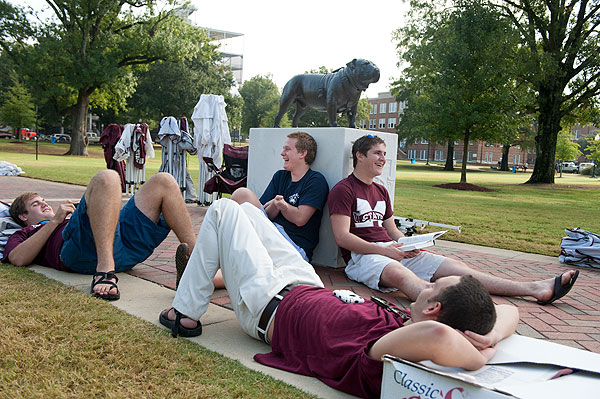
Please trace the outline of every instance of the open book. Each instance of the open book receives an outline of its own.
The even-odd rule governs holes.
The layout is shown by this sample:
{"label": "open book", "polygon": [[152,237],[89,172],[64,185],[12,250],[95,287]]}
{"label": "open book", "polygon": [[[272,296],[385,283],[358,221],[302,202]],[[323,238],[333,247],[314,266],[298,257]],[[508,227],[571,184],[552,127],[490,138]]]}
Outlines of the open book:
{"label": "open book", "polygon": [[442,235],[448,231],[447,230],[431,233],[418,235],[414,235],[409,237],[403,237],[398,239],[397,242],[405,244],[399,248],[400,250],[405,251],[410,251],[424,248],[435,245],[434,240],[438,238]]}

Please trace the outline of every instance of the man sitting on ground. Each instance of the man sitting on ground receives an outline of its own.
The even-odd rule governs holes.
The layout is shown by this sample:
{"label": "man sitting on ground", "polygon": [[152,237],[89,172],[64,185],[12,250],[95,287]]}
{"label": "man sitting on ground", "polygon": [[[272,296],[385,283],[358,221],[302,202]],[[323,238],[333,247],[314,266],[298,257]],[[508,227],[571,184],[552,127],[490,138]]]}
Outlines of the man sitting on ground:
{"label": "man sitting on ground", "polygon": [[313,170],[309,167],[315,160],[317,152],[317,144],[313,137],[304,132],[295,132],[288,135],[281,154],[284,162],[283,169],[276,172],[259,200],[253,192],[246,188],[240,188],[233,193],[231,199],[239,203],[248,202],[264,210],[269,219],[274,223],[284,237],[300,252],[304,259],[308,261],[312,258],[312,254],[319,241],[319,232],[322,216],[322,210],[326,202],[329,189],[324,176],[319,172]]}
{"label": "man sitting on ground", "polygon": [[331,223],[335,239],[347,264],[345,271],[349,278],[362,283],[375,290],[388,291],[395,289],[400,290],[413,301],[430,282],[446,276],[459,276],[470,274],[476,278],[493,294],[507,296],[533,296],[541,304],[549,304],[567,294],[574,284],[579,272],[570,270],[552,279],[528,282],[504,279],[471,269],[463,262],[437,255],[427,251],[402,251],[401,245],[396,240],[404,235],[397,229],[393,217],[393,208],[386,188],[373,180],[381,174],[386,161],[386,147],[384,141],[377,136],[367,135],[356,140],[352,147],[354,171],[351,175],[337,183],[330,192],[328,202]]}
{"label": "man sitting on ground", "polygon": [[442,278],[434,283],[428,283],[411,306],[411,316],[404,317],[388,310],[398,309],[392,306],[380,307],[370,300],[360,304],[342,302],[325,288],[314,270],[264,216],[260,210],[248,203],[240,205],[228,199],[222,199],[212,204],[206,214],[194,248],[170,309],[165,309],[159,316],[160,322],[172,330],[173,336],[200,336],[202,329],[199,319],[207,310],[213,289],[212,280],[220,266],[237,319],[247,335],[271,344],[273,352],[254,356],[258,362],[285,370],[316,377],[334,388],[363,397],[379,397],[383,366],[381,355],[389,354],[413,361],[431,360],[441,365],[477,369],[483,366],[495,353],[493,345],[514,332],[518,321],[518,309],[509,305],[494,305],[484,287],[471,276]]}
{"label": "man sitting on ground", "polygon": [[61,204],[55,212],[38,193],[25,193],[15,199],[10,208],[11,217],[25,228],[11,235],[6,245],[3,261],[19,266],[24,266],[35,263],[60,270],[93,275],[91,292],[94,296],[109,300],[116,300],[120,298],[115,272],[122,272],[130,269],[150,256],[154,250],[166,237],[172,228],[181,242],[186,243],[191,251],[196,240],[191,221],[177,183],[169,173],[159,173],[151,177],[121,210],[121,183],[118,174],[112,170],[102,170],[92,178],[79,204],[67,203]]}

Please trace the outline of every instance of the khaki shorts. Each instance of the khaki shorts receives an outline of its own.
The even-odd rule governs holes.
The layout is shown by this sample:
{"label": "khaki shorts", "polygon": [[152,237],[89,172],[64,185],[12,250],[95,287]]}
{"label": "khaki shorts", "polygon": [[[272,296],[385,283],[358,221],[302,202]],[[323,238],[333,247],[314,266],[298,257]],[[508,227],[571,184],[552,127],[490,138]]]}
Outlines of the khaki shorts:
{"label": "khaki shorts", "polygon": [[[353,280],[365,284],[370,288],[384,292],[396,291],[396,288],[380,287],[380,277],[383,270],[388,264],[397,261],[388,257],[377,254],[358,254],[351,251],[351,257],[345,269],[346,275]],[[426,281],[430,281],[437,269],[446,258],[440,255],[425,251],[421,251],[416,257],[403,259],[400,263],[414,273],[420,278]],[[393,242],[377,242],[378,245],[388,245]]]}

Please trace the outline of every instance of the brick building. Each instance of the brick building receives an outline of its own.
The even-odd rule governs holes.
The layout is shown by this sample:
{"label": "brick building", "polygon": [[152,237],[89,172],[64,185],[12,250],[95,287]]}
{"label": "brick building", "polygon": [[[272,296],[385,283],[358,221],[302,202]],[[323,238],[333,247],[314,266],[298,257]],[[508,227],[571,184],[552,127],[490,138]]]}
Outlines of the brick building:
{"label": "brick building", "polygon": [[[399,102],[388,92],[382,92],[375,98],[369,98],[368,102],[372,107],[368,120],[359,120],[360,128],[377,131],[396,133],[396,127],[406,106],[405,102]],[[413,159],[423,161],[445,161],[447,156],[447,144],[441,145],[432,144],[425,139],[416,139],[410,142],[403,140],[399,142],[398,151],[398,160],[405,160]],[[469,163],[484,164],[497,164],[501,157],[502,151],[502,145],[480,141],[474,141],[469,143],[467,158]],[[508,164],[520,165],[526,163],[533,165],[535,158],[535,152],[522,150],[519,146],[510,147]],[[453,159],[460,162],[463,154],[463,141],[455,141]]]}

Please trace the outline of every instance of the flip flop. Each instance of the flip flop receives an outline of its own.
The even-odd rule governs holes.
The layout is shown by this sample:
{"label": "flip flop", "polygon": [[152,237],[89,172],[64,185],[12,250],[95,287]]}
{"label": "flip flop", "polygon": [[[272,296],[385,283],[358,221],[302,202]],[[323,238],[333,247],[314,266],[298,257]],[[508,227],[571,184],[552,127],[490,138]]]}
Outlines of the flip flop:
{"label": "flip flop", "polygon": [[566,295],[570,291],[574,284],[580,272],[577,269],[567,284],[562,285],[562,277],[564,273],[560,275],[555,277],[554,286],[553,296],[549,300],[545,301],[537,301],[538,304],[542,305],[546,305],[550,304]]}
{"label": "flip flop", "polygon": [[[109,272],[98,272],[94,273],[90,291],[91,295],[95,297],[110,301],[112,301],[120,299],[120,292],[117,285],[119,279],[115,274],[113,270]],[[94,292],[94,287],[101,284],[104,285],[109,285],[110,289],[115,288],[117,292],[114,294],[109,293],[102,295]],[[116,282],[109,281],[114,279]]]}
{"label": "flip flop", "polygon": [[[187,328],[181,325],[180,321],[183,316],[180,312],[173,308],[171,308],[166,311],[164,311],[159,314],[159,322],[166,327],[170,329],[174,338],[176,338],[179,334],[183,337],[193,337],[198,336],[202,334],[202,326],[200,320],[196,321],[198,325],[194,328]],[[173,309],[176,315],[176,320],[168,320],[168,312]]]}

